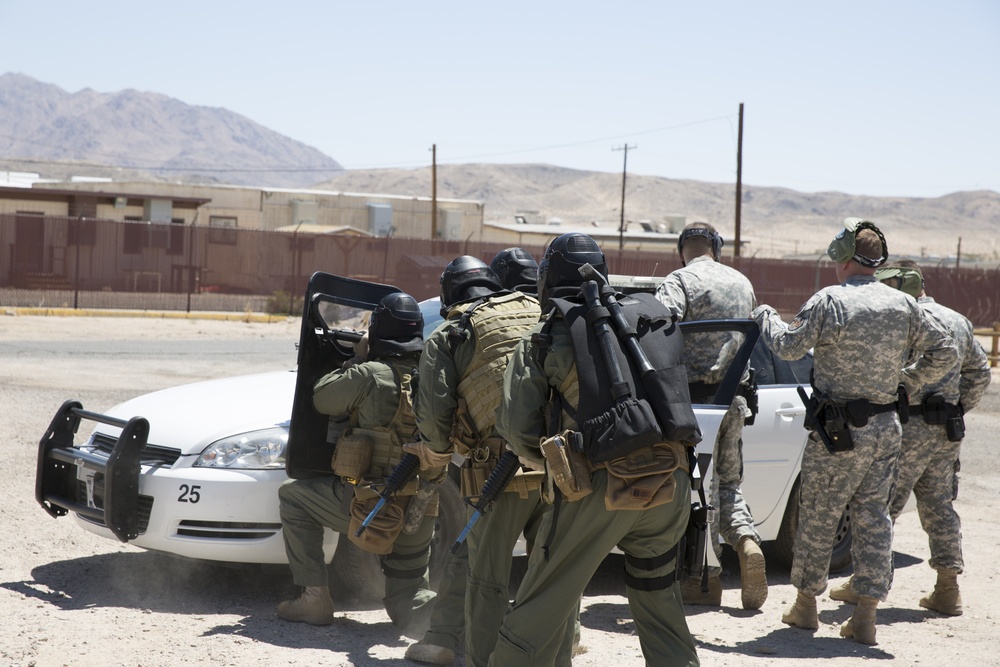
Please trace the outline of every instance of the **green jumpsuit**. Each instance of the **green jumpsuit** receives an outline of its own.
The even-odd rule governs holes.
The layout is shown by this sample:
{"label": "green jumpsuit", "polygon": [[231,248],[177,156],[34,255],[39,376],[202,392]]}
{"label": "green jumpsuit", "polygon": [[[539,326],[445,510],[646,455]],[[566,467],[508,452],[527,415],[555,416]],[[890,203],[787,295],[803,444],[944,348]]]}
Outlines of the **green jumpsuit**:
{"label": "green jumpsuit", "polygon": [[[542,518],[539,534],[540,543],[531,553],[527,572],[505,616],[489,665],[496,667],[555,664],[559,632],[571,618],[580,595],[607,554],[617,545],[626,555],[626,573],[639,580],[670,576],[675,571],[675,560],[651,569],[636,568],[629,559],[653,559],[666,553],[679,542],[687,526],[690,509],[690,479],[682,468],[673,473],[677,485],[673,501],[650,509],[608,511],[605,506],[607,472],[602,467],[591,475],[592,493],[574,502],[562,501]],[[568,376],[576,370],[568,326],[559,318],[551,325],[551,340],[543,360],[531,338],[522,338],[505,373],[504,397],[497,416],[497,429],[519,455],[538,460],[540,437],[546,433],[544,414],[551,392],[561,387]],[[694,642],[687,625],[677,582],[664,588],[651,581],[650,590],[629,586],[627,595],[646,665],[679,667],[699,664]],[[577,428],[572,419],[564,416],[562,428]]]}
{"label": "green jumpsuit", "polygon": [[[339,477],[320,477],[287,481],[279,488],[280,512],[286,550],[295,585],[304,586],[328,586],[328,572],[322,547],[324,526],[338,533],[348,533],[350,516],[344,496],[354,490]],[[314,392],[314,406],[320,412],[336,419],[352,417],[359,428],[370,429],[388,426],[396,414],[400,399],[400,388],[389,364],[378,359],[330,373],[317,382]],[[418,617],[429,612],[435,594],[429,589],[427,569],[435,520],[426,516],[415,534],[400,533],[390,554],[379,557],[386,580],[384,603],[390,619],[398,626],[405,627],[419,621]],[[417,368],[419,353],[391,360],[401,367]],[[396,461],[401,455],[401,450],[395,454]]]}

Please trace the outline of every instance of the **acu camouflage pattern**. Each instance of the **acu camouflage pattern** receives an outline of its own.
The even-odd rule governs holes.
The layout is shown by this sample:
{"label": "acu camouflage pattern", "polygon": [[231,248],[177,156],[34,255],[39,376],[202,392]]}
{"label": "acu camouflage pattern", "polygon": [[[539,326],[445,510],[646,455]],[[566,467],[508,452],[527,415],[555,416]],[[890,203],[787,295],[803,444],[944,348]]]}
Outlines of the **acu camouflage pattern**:
{"label": "acu camouflage pattern", "polygon": [[[655,295],[658,300],[673,311],[679,321],[689,321],[719,319],[747,319],[757,303],[751,282],[740,272],[705,255],[692,260],[685,266],[672,272],[657,289]],[[715,333],[698,335],[698,345],[685,345],[685,362],[689,382],[703,382],[714,384],[720,382],[742,343],[731,334]]]}
{"label": "acu camouflage pattern", "polygon": [[[954,494],[957,487],[956,470],[962,442],[948,442],[945,425],[929,425],[920,416],[914,416],[903,427],[902,446],[890,514],[894,520],[900,514],[912,491],[916,496],[918,512],[922,527],[928,536],[930,551],[929,567],[963,572],[964,567],[962,552],[960,519],[953,505]],[[991,373],[986,353],[975,338],[971,324],[965,317],[925,296],[917,300],[923,309],[951,332],[961,359],[938,381],[922,387],[911,399],[911,404],[918,405],[926,395],[941,394],[951,405],[960,402],[967,411],[976,406],[990,382]]]}
{"label": "acu camouflage pattern", "polygon": [[[693,259],[667,276],[656,292],[657,299],[674,312],[679,321],[749,318],[757,302],[751,282],[742,273],[707,256],[701,256]],[[722,548],[719,536],[734,548],[745,535],[760,543],[751,512],[744,499],[741,488],[743,478],[742,433],[744,422],[751,414],[744,397],[737,395],[723,419],[714,446],[712,463],[714,472],[709,488],[710,502],[717,510],[716,520],[710,524],[711,542],[717,559],[721,558]],[[739,337],[726,333],[710,333],[691,338],[692,344],[685,343],[685,364],[690,382],[702,381],[711,384],[720,382],[742,342]],[[714,566],[710,568],[710,576],[719,576],[722,568]]]}
{"label": "acu camouflage pattern", "polygon": [[[808,300],[791,324],[786,325],[770,305],[753,310],[765,343],[779,358],[797,360],[813,348],[816,390],[835,402],[864,398],[877,405],[894,402],[898,383],[903,381],[911,393],[925,384],[939,380],[957,360],[957,351],[949,334],[924,314],[914,299],[866,275],[854,275],[842,284],[825,288]],[[885,600],[892,579],[892,527],[888,508],[901,440],[901,427],[895,411],[872,416],[863,428],[850,427],[854,450],[830,454],[814,432],[809,436],[802,463],[798,529],[793,552],[792,583],[803,593],[817,595],[825,591],[835,528],[847,503],[852,509],[854,588],[859,595]],[[921,358],[901,373],[910,348],[923,351]]]}

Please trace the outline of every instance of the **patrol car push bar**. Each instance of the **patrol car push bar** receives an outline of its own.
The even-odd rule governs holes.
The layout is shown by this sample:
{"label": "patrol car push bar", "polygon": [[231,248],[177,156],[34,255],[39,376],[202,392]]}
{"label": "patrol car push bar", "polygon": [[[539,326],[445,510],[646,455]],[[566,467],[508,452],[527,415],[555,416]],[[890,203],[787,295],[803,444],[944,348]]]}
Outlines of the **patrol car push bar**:
{"label": "patrol car push bar", "polygon": [[[123,543],[139,536],[138,491],[141,454],[146,445],[150,428],[146,418],[134,417],[128,421],[84,410],[78,401],[66,401],[57,412],[39,443],[37,462],[35,495],[38,503],[52,516],[57,518],[71,511],[103,523]],[[74,447],[73,441],[82,418],[122,428],[122,432],[108,458]],[[77,472],[81,469],[94,471],[93,484],[103,484],[102,508],[90,500],[92,491],[88,491],[88,503],[79,503],[77,490],[81,482]]]}

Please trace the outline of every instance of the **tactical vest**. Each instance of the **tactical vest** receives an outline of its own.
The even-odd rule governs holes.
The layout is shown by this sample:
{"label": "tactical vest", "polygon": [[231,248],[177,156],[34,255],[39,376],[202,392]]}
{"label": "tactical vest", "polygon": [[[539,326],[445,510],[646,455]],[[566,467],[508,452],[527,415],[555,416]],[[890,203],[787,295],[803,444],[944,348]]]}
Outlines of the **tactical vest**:
{"label": "tactical vest", "polygon": [[[632,398],[648,400],[666,440],[693,445],[700,441],[701,435],[691,403],[683,358],[684,348],[681,333],[668,310],[653,295],[638,293],[630,296],[617,295],[626,322],[637,332],[639,343],[653,367],[654,371],[641,379],[636,365],[621,344],[613,346],[621,371],[630,385]],[[612,383],[593,328],[586,320],[587,307],[582,303],[555,297],[551,302],[558,309],[569,327],[573,346],[579,401],[574,419],[580,425],[611,410],[616,405],[609,389]]]}
{"label": "tactical vest", "polygon": [[361,428],[356,425],[356,413],[352,414],[349,429],[345,434],[366,436],[372,440],[373,444],[370,468],[366,477],[375,478],[388,476],[399,462],[403,455],[402,445],[419,439],[415,419],[412,408],[413,404],[412,388],[413,360],[393,359],[380,360],[390,367],[400,391],[398,407],[393,417],[388,425],[369,428]]}
{"label": "tactical vest", "polygon": [[540,312],[538,301],[517,291],[468,304],[457,305],[449,311],[448,318],[461,314],[459,327],[452,333],[458,338],[467,339],[470,334],[474,336],[476,346],[472,360],[458,381],[457,393],[475,432],[462,429],[453,433],[454,443],[460,454],[481,444],[491,435],[496,421],[496,412],[503,395],[503,373],[521,337],[538,323]]}

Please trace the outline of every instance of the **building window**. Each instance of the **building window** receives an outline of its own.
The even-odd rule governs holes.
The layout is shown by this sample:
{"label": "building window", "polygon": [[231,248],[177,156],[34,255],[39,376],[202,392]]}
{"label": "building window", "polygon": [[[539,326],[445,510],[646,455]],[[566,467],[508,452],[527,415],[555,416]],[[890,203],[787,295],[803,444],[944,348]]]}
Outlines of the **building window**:
{"label": "building window", "polygon": [[167,255],[182,255],[184,252],[185,228],[183,219],[179,218],[172,218],[169,230],[169,241],[166,252]]}
{"label": "building window", "polygon": [[148,225],[143,222],[141,218],[129,216],[125,217],[123,254],[141,254],[143,248],[147,245],[148,229]]}
{"label": "building window", "polygon": [[234,245],[237,243],[237,218],[231,217],[211,216],[209,220],[209,227],[208,242],[211,243]]}

